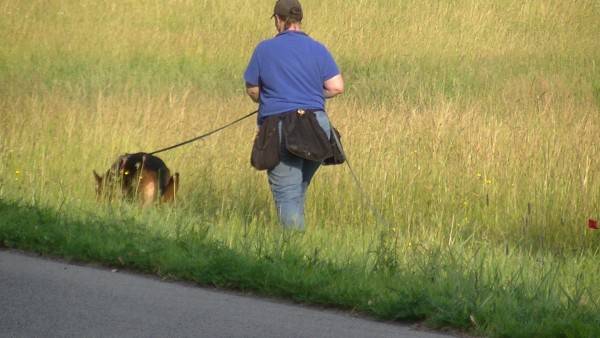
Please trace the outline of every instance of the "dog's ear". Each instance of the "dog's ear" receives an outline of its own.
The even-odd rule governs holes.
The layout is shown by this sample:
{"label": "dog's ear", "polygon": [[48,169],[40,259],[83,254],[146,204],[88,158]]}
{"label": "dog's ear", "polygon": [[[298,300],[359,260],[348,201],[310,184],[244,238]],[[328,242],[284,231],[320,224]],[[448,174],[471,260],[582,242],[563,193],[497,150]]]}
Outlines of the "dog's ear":
{"label": "dog's ear", "polygon": [[103,177],[97,174],[95,170],[93,170],[94,177],[96,182],[97,186],[101,186],[102,185]]}

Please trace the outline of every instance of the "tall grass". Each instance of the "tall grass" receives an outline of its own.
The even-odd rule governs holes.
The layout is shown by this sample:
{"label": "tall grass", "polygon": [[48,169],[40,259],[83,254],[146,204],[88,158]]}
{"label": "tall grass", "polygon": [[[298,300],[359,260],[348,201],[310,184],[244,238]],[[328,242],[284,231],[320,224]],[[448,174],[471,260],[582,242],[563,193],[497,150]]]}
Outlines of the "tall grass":
{"label": "tall grass", "polygon": [[[330,117],[341,132],[350,160],[376,209],[388,220],[389,226],[380,224],[354,185],[346,167],[322,167],[311,187],[307,204],[308,232],[290,244],[280,236],[265,176],[249,167],[249,153],[256,125],[249,120],[205,140],[161,155],[171,169],[180,172],[182,183],[177,207],[143,210],[127,205],[98,206],[94,199],[92,169],[105,170],[119,153],[155,150],[215,128],[255,108],[244,95],[242,74],[254,46],[275,32],[270,18],[271,0],[247,6],[243,2],[189,1],[31,1],[0,1],[0,193],[5,203],[0,224],[0,243],[60,254],[67,252],[53,247],[74,247],[69,256],[109,244],[96,240],[104,234],[117,246],[118,240],[101,229],[139,227],[167,241],[201,237],[185,245],[222,249],[261,265],[276,261],[287,244],[302,263],[284,261],[280,266],[302,271],[318,263],[326,267],[313,272],[327,293],[314,287],[276,291],[278,283],[259,285],[252,272],[221,283],[196,277],[197,281],[253,289],[303,300],[352,307],[386,318],[427,319],[434,325],[458,327],[493,336],[597,336],[600,289],[596,288],[599,234],[586,228],[587,218],[600,218],[600,181],[598,136],[600,119],[600,6],[594,1],[368,1],[304,1],[306,32],[329,46],[347,79],[347,93],[327,103]],[[153,239],[137,237],[132,264],[151,270],[156,263],[134,263],[153,248]],[[18,211],[32,207],[53,221],[31,220]],[[176,256],[161,268],[176,267],[183,254],[164,249]],[[67,241],[43,242],[64,230]],[[35,223],[16,228],[15,215]],[[107,259],[108,251],[97,250],[89,259]],[[85,223],[97,237],[85,240]],[[41,225],[53,231],[39,236]],[[371,276],[376,284],[363,288]],[[354,289],[348,286],[363,273]],[[180,263],[189,270],[193,263]]]}

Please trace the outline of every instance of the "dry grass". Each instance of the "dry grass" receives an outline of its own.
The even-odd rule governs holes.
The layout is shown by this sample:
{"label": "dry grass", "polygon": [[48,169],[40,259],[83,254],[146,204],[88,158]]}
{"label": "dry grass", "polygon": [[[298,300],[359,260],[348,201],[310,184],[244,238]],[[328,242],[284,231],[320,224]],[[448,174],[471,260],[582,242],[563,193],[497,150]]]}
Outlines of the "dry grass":
{"label": "dry grass", "polygon": [[[482,271],[500,270],[504,276],[511,276],[513,264],[533,269],[522,278],[532,282],[545,273],[535,267],[540,258],[545,256],[558,271],[554,284],[569,290],[589,287],[592,301],[600,296],[591,286],[600,272],[588,263],[598,256],[598,234],[585,229],[586,219],[600,217],[600,175],[597,131],[600,127],[600,6],[594,1],[511,1],[485,2],[471,0],[432,2],[407,1],[304,1],[307,32],[329,46],[342,68],[348,87],[346,95],[327,104],[333,122],[341,131],[347,152],[373,203],[393,226],[385,230],[363,203],[345,167],[322,168],[311,189],[307,207],[310,226],[301,248],[338,262],[353,258],[375,267],[389,252],[398,266],[420,263],[409,252],[442,246],[457,249],[463,257],[475,256],[482,246],[487,249]],[[189,1],[136,2],[63,1],[0,1],[0,151],[0,199],[22,200],[82,214],[99,213],[109,218],[111,210],[95,210],[91,169],[105,169],[119,153],[154,150],[192,137],[222,125],[255,108],[244,95],[241,75],[255,43],[272,35],[271,1],[262,1],[240,12],[241,2]],[[247,250],[246,236],[256,239],[253,248],[258,251],[266,243],[262,233],[276,230],[270,196],[264,174],[251,170],[248,159],[255,125],[250,120],[205,140],[161,155],[171,168],[181,172],[183,205],[175,211],[141,214],[129,211],[168,236],[183,229],[207,228],[209,238],[240,250]],[[583,271],[591,278],[576,280]]]}

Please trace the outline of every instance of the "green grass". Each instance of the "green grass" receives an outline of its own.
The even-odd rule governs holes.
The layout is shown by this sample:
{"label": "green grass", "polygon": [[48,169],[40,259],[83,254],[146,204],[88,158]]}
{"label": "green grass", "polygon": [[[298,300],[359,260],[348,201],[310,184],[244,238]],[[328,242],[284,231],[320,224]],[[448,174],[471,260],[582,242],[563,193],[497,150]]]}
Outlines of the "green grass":
{"label": "green grass", "polygon": [[170,2],[0,1],[0,128],[0,245],[155,273],[164,276],[359,311],[383,319],[424,321],[434,327],[452,327],[478,334],[500,337],[600,337],[599,232],[586,229],[587,218],[600,218],[600,181],[598,135],[600,124],[600,7],[595,1],[441,1],[305,1],[305,30],[331,48],[348,84],[346,94],[327,103],[332,122],[341,130],[346,151],[375,208],[384,215],[390,227],[382,225],[363,202],[345,166],[321,168],[311,187],[307,203],[308,231],[300,237],[282,233],[278,227],[265,175],[250,168],[249,156],[255,125],[249,120],[202,141],[161,155],[171,169],[180,172],[182,185],[177,206],[143,210],[128,204],[100,205],[94,199],[92,170],[105,170],[119,153],[156,150],[209,131],[256,108],[244,94],[242,74],[255,44],[274,33],[269,16],[272,4],[268,0],[240,13],[240,2],[182,1]]}
{"label": "green grass", "polygon": [[[306,246],[314,242],[310,235],[270,232],[251,225],[249,232],[229,243],[209,239],[208,226],[179,231],[175,236],[148,230],[148,221],[143,213],[130,213],[117,210],[111,217],[92,215],[78,219],[50,208],[33,207],[23,203],[0,202],[0,211],[3,215],[1,244],[84,262],[90,261],[152,273],[167,279],[182,279],[199,283],[287,298],[300,302],[339,307],[371,315],[382,320],[425,320],[429,325],[463,329],[482,334],[516,337],[549,336],[591,337],[597,334],[600,321],[593,311],[598,307],[591,289],[583,286],[592,281],[582,272],[597,269],[593,261],[585,257],[569,261],[547,254],[525,255],[519,251],[499,250],[483,242],[466,242],[459,245],[431,244],[411,244],[397,238],[393,249],[381,241],[371,256],[338,257],[325,255],[319,245],[307,251]],[[575,273],[576,288],[568,289],[564,277]],[[168,225],[178,228],[183,220],[178,219]]]}

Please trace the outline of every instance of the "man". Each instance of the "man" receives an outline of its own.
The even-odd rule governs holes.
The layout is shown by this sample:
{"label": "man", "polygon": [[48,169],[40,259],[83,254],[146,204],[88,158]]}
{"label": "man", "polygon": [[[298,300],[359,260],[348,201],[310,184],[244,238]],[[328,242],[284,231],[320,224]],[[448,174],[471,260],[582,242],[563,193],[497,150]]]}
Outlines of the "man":
{"label": "man", "polygon": [[[343,93],[344,87],[342,76],[331,54],[322,44],[314,40],[302,31],[301,24],[303,17],[302,8],[298,0],[278,0],[275,5],[273,16],[275,27],[278,33],[275,37],[261,42],[255,49],[244,75],[248,95],[255,102],[259,103],[259,125],[268,117],[306,111],[313,112],[321,128],[329,136],[331,127],[325,109],[325,100]],[[280,163],[268,171],[268,179],[282,226],[287,229],[304,230],[304,205],[306,192],[311,180],[321,163],[297,157],[282,146],[279,155]],[[280,121],[279,137],[282,137]]]}

